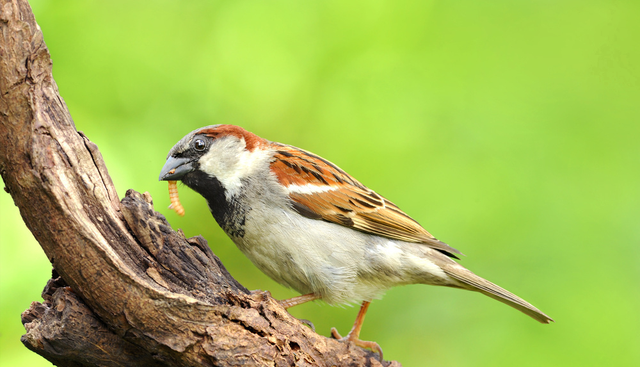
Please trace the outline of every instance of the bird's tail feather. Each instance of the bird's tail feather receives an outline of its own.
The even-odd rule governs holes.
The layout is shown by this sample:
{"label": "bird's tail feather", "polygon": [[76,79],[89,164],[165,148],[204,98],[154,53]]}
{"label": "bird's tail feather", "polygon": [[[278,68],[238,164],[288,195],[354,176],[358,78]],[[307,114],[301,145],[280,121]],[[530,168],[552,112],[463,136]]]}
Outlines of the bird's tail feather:
{"label": "bird's tail feather", "polygon": [[461,267],[443,269],[448,276],[465,284],[467,289],[475,290],[512,307],[524,313],[542,323],[548,324],[554,320],[532,305],[523,299],[508,291],[476,275],[472,272]]}

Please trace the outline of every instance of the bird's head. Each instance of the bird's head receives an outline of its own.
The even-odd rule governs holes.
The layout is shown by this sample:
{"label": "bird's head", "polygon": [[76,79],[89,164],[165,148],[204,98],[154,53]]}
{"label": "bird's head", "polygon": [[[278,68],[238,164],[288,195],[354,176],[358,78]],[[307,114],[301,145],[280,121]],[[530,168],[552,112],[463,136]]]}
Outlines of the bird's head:
{"label": "bird's head", "polygon": [[170,151],[159,177],[160,181],[181,181],[208,199],[212,190],[218,191],[222,190],[227,197],[231,196],[239,191],[242,186],[242,180],[255,174],[256,170],[268,167],[268,155],[265,149],[269,142],[237,126],[231,125],[212,125],[192,131],[180,140]]}

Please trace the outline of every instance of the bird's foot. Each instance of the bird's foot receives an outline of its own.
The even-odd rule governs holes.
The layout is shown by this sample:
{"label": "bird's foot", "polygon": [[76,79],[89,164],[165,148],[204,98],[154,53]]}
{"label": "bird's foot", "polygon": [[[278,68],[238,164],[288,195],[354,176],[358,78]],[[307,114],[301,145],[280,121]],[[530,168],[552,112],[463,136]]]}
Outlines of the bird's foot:
{"label": "bird's foot", "polygon": [[267,291],[263,290],[257,289],[255,290],[251,290],[250,293],[252,295],[262,295],[271,297],[271,295],[270,291],[266,290]]}
{"label": "bird's foot", "polygon": [[[302,303],[304,302],[296,302],[296,300],[301,299],[305,302],[311,300],[318,298],[316,297],[311,298],[307,295],[303,296],[295,297],[291,299],[281,300],[276,300],[280,305],[287,309],[298,304]],[[272,299],[272,294],[268,291],[260,290],[252,290],[250,292],[252,296],[271,297]],[[316,332],[314,324],[310,321],[306,319],[302,319],[296,318],[298,320],[309,327],[312,331]]]}
{"label": "bird's foot", "polygon": [[296,319],[306,325],[314,332],[316,331],[314,324],[310,321],[306,319],[302,319],[298,318]]}
{"label": "bird's foot", "polygon": [[350,332],[346,337],[342,337],[339,333],[336,328],[332,328],[331,333],[332,337],[337,340],[343,342],[347,341],[348,342],[354,342],[355,345],[362,348],[369,349],[379,354],[379,359],[381,363],[383,360],[383,352],[381,348],[378,343],[371,341],[365,341],[361,340],[356,336]]}

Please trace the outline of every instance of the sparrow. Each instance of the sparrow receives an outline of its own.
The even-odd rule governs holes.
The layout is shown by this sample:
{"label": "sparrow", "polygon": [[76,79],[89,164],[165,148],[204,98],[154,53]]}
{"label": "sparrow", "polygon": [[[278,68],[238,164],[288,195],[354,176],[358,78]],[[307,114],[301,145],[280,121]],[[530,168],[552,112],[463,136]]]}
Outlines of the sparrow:
{"label": "sparrow", "polygon": [[332,336],[378,352],[382,361],[382,350],[376,342],[359,340],[362,324],[370,302],[392,287],[410,284],[428,284],[476,291],[506,304],[545,324],[554,320],[523,299],[467,270],[457,262],[460,251],[437,239],[393,203],[362,184],[330,161],[300,148],[267,140],[235,125],[212,125],[195,130],[186,135],[170,150],[159,177],[161,181],[180,181],[204,197],[215,220],[242,252],[263,272],[277,282],[298,292],[302,295],[278,302],[286,309],[312,300],[322,300],[330,304],[362,303],[352,330],[344,338],[332,327]]}

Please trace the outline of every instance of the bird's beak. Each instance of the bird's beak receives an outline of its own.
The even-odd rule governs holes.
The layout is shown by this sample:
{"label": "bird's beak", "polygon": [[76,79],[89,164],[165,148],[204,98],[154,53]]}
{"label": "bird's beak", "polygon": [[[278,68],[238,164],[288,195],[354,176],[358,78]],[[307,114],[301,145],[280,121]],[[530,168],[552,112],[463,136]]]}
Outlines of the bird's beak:
{"label": "bird's beak", "polygon": [[160,173],[159,180],[162,181],[175,181],[179,180],[188,173],[193,171],[194,169],[192,160],[187,158],[181,158],[169,157],[165,163]]}

